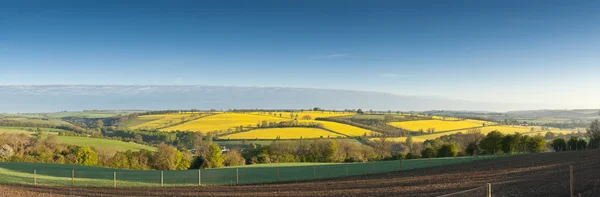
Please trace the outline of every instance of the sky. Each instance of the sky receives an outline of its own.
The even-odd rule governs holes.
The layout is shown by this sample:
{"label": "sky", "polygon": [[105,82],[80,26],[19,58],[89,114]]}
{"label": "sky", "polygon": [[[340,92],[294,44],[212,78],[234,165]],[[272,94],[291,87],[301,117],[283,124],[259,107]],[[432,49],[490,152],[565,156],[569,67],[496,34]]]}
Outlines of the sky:
{"label": "sky", "polygon": [[559,108],[600,108],[600,1],[529,0],[474,1],[396,1],[307,0],[239,1],[25,1],[0,1],[0,85],[43,85],[58,84],[81,85],[205,85],[318,88],[375,91],[406,95],[420,95],[472,101],[555,104]]}

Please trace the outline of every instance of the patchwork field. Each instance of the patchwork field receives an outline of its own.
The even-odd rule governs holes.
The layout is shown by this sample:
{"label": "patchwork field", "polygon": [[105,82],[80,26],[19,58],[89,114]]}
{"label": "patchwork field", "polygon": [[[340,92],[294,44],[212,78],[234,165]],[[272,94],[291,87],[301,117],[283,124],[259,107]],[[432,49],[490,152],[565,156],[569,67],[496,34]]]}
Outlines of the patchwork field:
{"label": "patchwork field", "polygon": [[430,118],[435,119],[442,120],[453,121],[457,121],[462,119],[454,117],[438,116],[433,116]]}
{"label": "patchwork field", "polygon": [[[549,131],[541,131],[539,127],[533,127],[535,131],[531,132],[532,127],[518,126],[487,126],[485,127],[475,129],[480,132],[484,135],[492,131],[496,130],[501,132],[505,134],[509,134],[520,133],[531,136],[539,134],[543,136]],[[455,134],[460,132],[463,133],[467,133],[470,129],[465,129],[459,130],[454,131],[437,133],[424,135],[413,136],[413,141],[418,142],[423,142],[427,140],[438,138],[442,136],[447,135]],[[569,130],[562,130],[550,128],[550,132],[557,134],[558,133],[568,134],[577,131]],[[397,138],[388,138],[388,140],[400,142],[404,142],[406,139],[406,137],[399,137]]]}
{"label": "patchwork field", "polygon": [[[37,131],[38,128],[36,127],[6,127],[2,126],[1,128],[0,126],[0,132],[22,133],[32,133],[36,131]],[[47,132],[54,132],[65,131],[61,129],[49,128],[39,128],[40,131]]]}
{"label": "patchwork field", "polygon": [[393,122],[389,123],[389,125],[396,127],[405,129],[411,131],[417,131],[421,129],[425,131],[430,128],[435,128],[435,132],[439,132],[446,131],[462,129],[467,128],[481,127],[485,125],[490,125],[494,123],[489,122],[476,120],[472,120],[468,119],[468,120],[453,121],[437,120],[417,120],[413,121]]}
{"label": "patchwork field", "polygon": [[38,118],[20,117],[2,117],[4,118],[0,118],[0,120],[4,120],[15,121],[24,123],[43,124],[51,125],[55,126],[66,125],[71,125],[70,123],[57,119],[48,119]]}
{"label": "patchwork field", "polygon": [[114,140],[96,138],[92,138],[73,136],[57,136],[60,142],[66,144],[82,146],[86,146],[95,147],[99,152],[103,152],[109,154],[113,154],[119,151],[123,152],[129,150],[136,151],[144,149],[145,150],[155,151],[156,148],[148,146],[120,141]]}
{"label": "patchwork field", "polygon": [[232,128],[241,126],[246,127],[249,125],[255,128],[257,123],[261,123],[262,121],[273,122],[287,121],[290,119],[276,117],[272,116],[268,116],[249,114],[227,113],[212,115],[195,120],[191,121],[181,124],[161,129],[161,131],[173,131],[177,130],[184,131],[198,131],[202,132],[219,131],[224,131]]}
{"label": "patchwork field", "polygon": [[322,129],[314,128],[266,128],[264,129],[257,129],[249,131],[232,134],[220,137],[220,139],[275,139],[278,137],[281,139],[296,139],[319,138],[329,138],[346,137],[341,135],[327,131]]}
{"label": "patchwork field", "polygon": [[319,121],[313,120],[315,121],[304,121],[307,122],[314,122],[322,124],[324,128],[349,136],[353,137],[358,136],[362,136],[365,134],[370,137],[371,133],[374,133],[372,131],[357,127],[345,124],[335,122],[323,121]]}
{"label": "patchwork field", "polygon": [[128,122],[125,127],[132,129],[154,129],[166,127],[176,124],[206,116],[209,115],[204,113],[174,113],[170,114],[166,114],[148,115],[140,116],[135,119]]}
{"label": "patchwork field", "polygon": [[298,116],[298,120],[302,120],[304,116],[310,116],[310,119],[313,120],[317,118],[330,117],[347,116],[354,115],[357,113],[349,112],[342,112],[320,111],[315,111],[293,112],[277,112],[273,111],[275,112],[252,112],[249,114],[268,116],[273,116],[280,117],[279,115],[280,113],[282,118],[294,119],[297,115]]}

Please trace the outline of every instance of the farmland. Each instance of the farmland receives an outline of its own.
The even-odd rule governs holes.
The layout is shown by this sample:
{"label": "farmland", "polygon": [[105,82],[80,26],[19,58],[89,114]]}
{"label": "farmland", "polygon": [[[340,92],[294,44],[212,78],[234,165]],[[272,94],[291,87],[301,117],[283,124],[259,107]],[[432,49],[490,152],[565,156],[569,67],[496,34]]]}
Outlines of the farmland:
{"label": "farmland", "polygon": [[221,137],[221,139],[278,139],[299,139],[322,138],[331,138],[344,137],[344,136],[321,129],[317,128],[267,128],[265,129],[256,129],[245,132],[242,132],[224,136]]}
{"label": "farmland", "polygon": [[272,116],[268,116],[248,114],[228,113],[224,113],[222,114],[218,114],[201,118],[178,125],[172,126],[160,130],[163,131],[173,131],[177,130],[184,131],[198,131],[202,132],[217,131],[225,131],[232,128],[241,126],[246,127],[249,125],[252,127],[255,127],[257,123],[261,123],[263,121],[269,122],[273,121],[277,122],[290,120],[289,119]]}
{"label": "farmland", "polygon": [[57,126],[62,125],[71,125],[71,124],[62,120],[58,119],[35,118],[30,117],[12,116],[7,116],[5,117],[0,117],[0,120],[11,121],[33,124],[40,124]]}
{"label": "farmland", "polygon": [[[510,134],[519,133],[531,136],[541,134],[539,135],[544,135],[549,131],[540,131],[540,127],[515,126],[488,126],[474,129],[474,131],[480,132],[484,135],[492,131],[499,131],[504,134]],[[449,135],[459,133],[467,133],[470,129],[462,129],[446,132],[441,132],[432,134],[420,135],[412,136],[414,142],[423,142],[427,140],[431,140],[445,135]],[[568,134],[577,131],[571,130],[566,130],[552,129],[551,127],[550,132]],[[406,139],[406,137],[398,137],[396,138],[389,138],[388,140],[399,142],[404,142]],[[534,132],[531,132],[531,128],[534,128]]]}
{"label": "farmland", "polygon": [[[91,196],[96,195],[100,192],[105,196],[216,196],[364,196],[437,196],[466,190],[483,186],[491,182],[493,196],[569,196],[569,165],[574,165],[575,193],[585,197],[592,197],[600,190],[600,186],[596,183],[598,179],[600,158],[597,149],[583,152],[568,152],[524,155],[472,162],[465,164],[453,165],[364,176],[354,176],[320,181],[263,185],[254,185],[195,187],[131,188],[117,188],[116,189],[76,187],[67,190],[61,187],[19,185],[0,185],[0,189],[8,196],[29,196],[33,197],[42,196]],[[482,191],[476,190],[465,194],[464,196],[482,196],[486,193],[483,187]],[[14,180],[15,176],[5,176],[5,180]],[[69,179],[64,179],[64,185],[70,184]],[[31,182],[31,178],[25,178],[22,182]],[[105,186],[112,186],[108,182]]]}
{"label": "farmland", "polygon": [[146,150],[155,151],[156,148],[148,146],[120,141],[107,139],[93,138],[82,137],[72,136],[57,136],[59,141],[62,143],[67,144],[81,146],[87,146],[96,148],[99,152],[103,152],[107,154],[111,155],[117,152],[117,151],[124,152],[128,150],[136,151],[139,150]]}
{"label": "farmland", "polygon": [[370,136],[373,132],[368,130],[353,126],[345,124],[333,122],[323,121],[308,121],[310,122],[314,122],[322,124],[324,128],[349,136],[361,136],[365,135]]}
{"label": "farmland", "polygon": [[32,133],[38,130],[38,129],[43,132],[50,132],[55,133],[61,131],[65,131],[61,129],[50,128],[46,128],[28,127],[0,127],[0,132],[17,133]]}
{"label": "farmland", "polygon": [[298,120],[302,120],[305,117],[310,117],[310,120],[313,120],[317,118],[329,117],[348,116],[356,114],[356,113],[347,112],[343,112],[321,111],[312,111],[292,112],[279,112],[275,111],[271,112],[251,112],[250,114],[258,115],[271,116],[275,116],[279,117],[280,113],[282,118],[295,119],[297,115]]}
{"label": "farmland", "polygon": [[131,120],[127,122],[125,127],[132,129],[144,129],[148,130],[161,128],[170,126],[171,125],[177,124],[206,116],[208,114],[196,113],[172,113],[168,114],[147,115],[141,116],[134,120]]}
{"label": "farmland", "polygon": [[441,120],[417,120],[413,121],[393,122],[389,123],[390,125],[401,128],[411,131],[416,131],[423,130],[425,131],[430,128],[434,128],[435,132],[439,132],[453,130],[463,129],[468,128],[481,127],[485,125],[490,125],[493,123],[484,121],[472,120],[461,120],[457,121],[453,120],[449,121]]}

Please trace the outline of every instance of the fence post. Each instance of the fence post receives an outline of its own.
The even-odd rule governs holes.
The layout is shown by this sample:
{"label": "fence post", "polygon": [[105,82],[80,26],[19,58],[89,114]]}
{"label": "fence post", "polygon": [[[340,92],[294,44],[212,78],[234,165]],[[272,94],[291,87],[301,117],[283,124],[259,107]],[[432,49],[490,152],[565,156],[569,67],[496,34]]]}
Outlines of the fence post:
{"label": "fence post", "polygon": [[573,165],[570,165],[570,197],[574,197],[574,178]]}
{"label": "fence post", "polygon": [[402,168],[402,160],[404,159],[400,159],[400,171]]}
{"label": "fence post", "polygon": [[492,197],[492,192],[491,185],[489,182],[487,185],[487,197]]}
{"label": "fence post", "polygon": [[72,168],[72,185],[70,186],[74,186],[74,168]]}
{"label": "fence post", "polygon": [[347,162],[345,168],[346,166],[346,177],[349,176],[348,167],[348,165]]}
{"label": "fence post", "polygon": [[162,169],[161,172],[161,187],[164,186],[164,175]]}
{"label": "fence post", "polygon": [[37,176],[36,169],[34,169],[34,185],[37,185]]}
{"label": "fence post", "polygon": [[116,188],[117,182],[116,184],[117,179],[116,174],[116,170],[115,168],[113,176],[114,180],[113,183],[113,187]]}
{"label": "fence post", "polygon": [[314,164],[313,167],[313,178],[316,179],[316,164]]}
{"label": "fence post", "polygon": [[199,169],[198,172],[198,185],[201,186],[202,186],[201,177],[201,169]]}
{"label": "fence post", "polygon": [[371,162],[371,174],[372,174],[376,173],[374,172],[374,168],[375,162]]}
{"label": "fence post", "polygon": [[236,168],[236,185],[239,185],[239,170],[240,169]]}

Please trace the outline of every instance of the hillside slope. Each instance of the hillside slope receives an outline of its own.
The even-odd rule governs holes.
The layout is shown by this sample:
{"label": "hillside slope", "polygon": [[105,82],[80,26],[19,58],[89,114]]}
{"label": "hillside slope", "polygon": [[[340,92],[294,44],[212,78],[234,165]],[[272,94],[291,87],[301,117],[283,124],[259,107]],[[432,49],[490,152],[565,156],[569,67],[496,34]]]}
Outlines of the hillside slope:
{"label": "hillside slope", "polygon": [[600,150],[592,151],[532,154],[502,158],[494,160],[487,160],[451,166],[438,167],[370,176],[360,176],[314,182],[260,185],[224,186],[202,187],[186,187],[146,188],[142,190],[135,188],[101,189],[95,188],[72,188],[68,189],[52,187],[0,185],[0,190],[9,196],[26,196],[30,197],[45,196],[95,196],[101,192],[102,196],[270,196],[436,196],[481,187],[474,191],[466,193],[462,196],[485,196],[485,184],[492,183],[492,196],[514,196],[518,197],[545,196],[569,196],[569,165],[574,165],[575,173],[575,193],[585,197],[597,196],[600,191]]}

